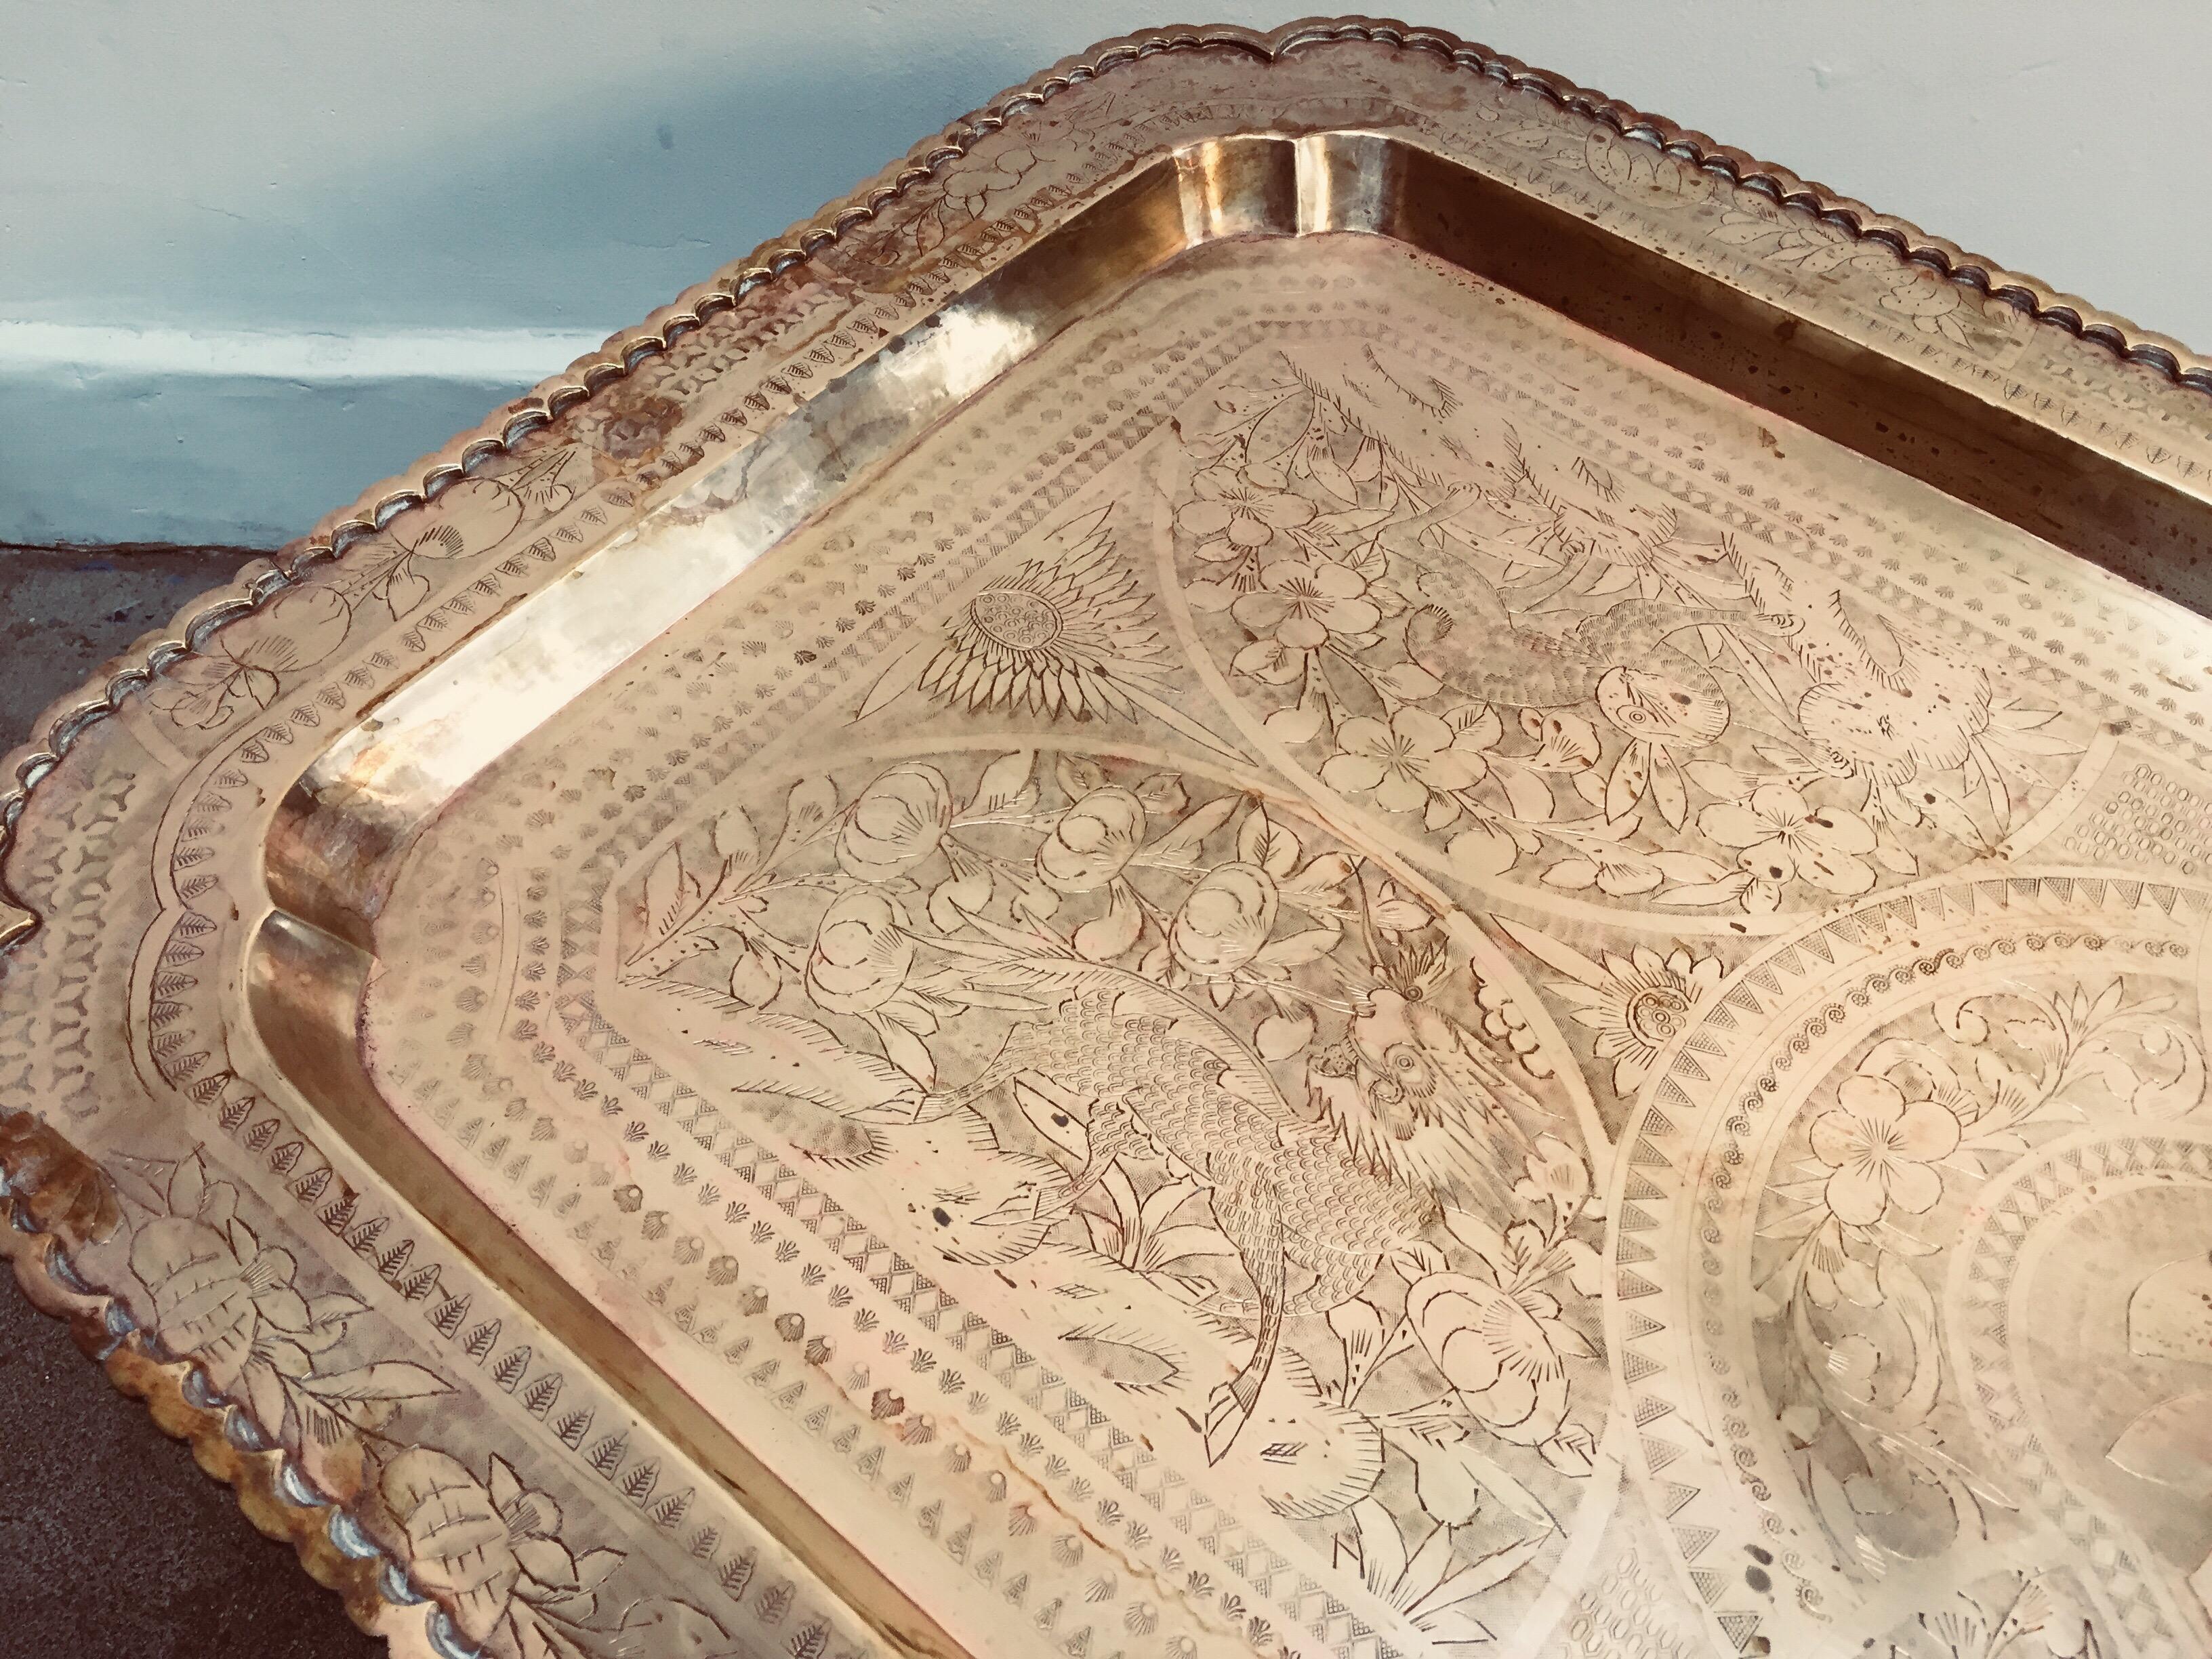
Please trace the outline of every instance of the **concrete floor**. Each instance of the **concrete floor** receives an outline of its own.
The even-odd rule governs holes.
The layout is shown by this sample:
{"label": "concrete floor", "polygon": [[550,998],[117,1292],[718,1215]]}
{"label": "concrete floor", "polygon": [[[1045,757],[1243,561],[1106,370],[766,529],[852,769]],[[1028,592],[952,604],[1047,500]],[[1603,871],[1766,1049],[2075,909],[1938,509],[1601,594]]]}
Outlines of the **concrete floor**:
{"label": "concrete floor", "polygon": [[[150,1659],[239,1654],[262,1659],[374,1659],[384,1646],[353,1628],[336,1596],[313,1584],[286,1548],[263,1539],[238,1510],[228,1491],[201,1473],[185,1448],[157,1431],[142,1407],[112,1391],[103,1373],[77,1352],[61,1323],[37,1313],[10,1283],[0,1283],[0,1659],[123,1656]],[[165,625],[193,595],[223,582],[248,555],[233,549],[79,552],[0,547],[0,750],[22,740],[42,709],[146,631]]]}

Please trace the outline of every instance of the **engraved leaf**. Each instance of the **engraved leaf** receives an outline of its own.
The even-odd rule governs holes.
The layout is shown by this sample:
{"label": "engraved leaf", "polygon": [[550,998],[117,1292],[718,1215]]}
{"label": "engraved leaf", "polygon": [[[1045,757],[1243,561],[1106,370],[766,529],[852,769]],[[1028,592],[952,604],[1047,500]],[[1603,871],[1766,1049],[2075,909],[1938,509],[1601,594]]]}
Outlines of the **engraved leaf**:
{"label": "engraved leaf", "polygon": [[1609,775],[1603,806],[1608,819],[1617,821],[1630,813],[1644,796],[1650,776],[1650,750],[1644,743],[1632,742],[1621,752]]}
{"label": "engraved leaf", "polygon": [[927,1088],[935,1085],[937,1067],[930,1050],[920,1036],[896,1021],[878,1016],[872,1018],[887,1058],[897,1067]]}
{"label": "engraved leaf", "polygon": [[1255,424],[1247,445],[1248,461],[1256,465],[1275,460],[1287,453],[1304,437],[1314,418],[1315,398],[1310,391],[1302,390],[1274,404]]}
{"label": "engraved leaf", "polygon": [[759,1007],[772,1000],[781,988],[781,975],[775,963],[762,951],[747,944],[732,966],[729,983],[729,993],[733,1000],[750,1007]]}
{"label": "engraved leaf", "polygon": [[1704,908],[1735,902],[1744,897],[1753,881],[1747,872],[1740,872],[1714,883],[1697,884],[1666,890],[1656,896],[1656,902],[1686,908]]}
{"label": "engraved leaf", "polygon": [[985,769],[963,816],[976,817],[1025,811],[1036,802],[1037,791],[1032,779],[1036,756],[1034,750],[1020,750],[1001,757]]}
{"label": "engraved leaf", "polygon": [[626,1558],[626,1552],[611,1547],[601,1547],[586,1551],[574,1558],[574,1570],[580,1588],[592,1589],[605,1580]]}
{"label": "engraved leaf", "polygon": [[1315,1030],[1315,1018],[1310,1012],[1301,1012],[1293,1015],[1277,1014],[1262,1020],[1255,1034],[1255,1047],[1263,1059],[1273,1060],[1285,1059],[1302,1051],[1311,1039]]}
{"label": "engraved leaf", "polygon": [[1392,890],[1373,903],[1370,914],[1372,921],[1378,930],[1390,933],[1401,933],[1425,927],[1432,919],[1427,908],[1416,900]]}
{"label": "engraved leaf", "polygon": [[1515,816],[1530,823],[1547,822],[1553,817],[1556,805],[1549,785],[1534,772],[1518,766],[1500,766],[1498,774],[1505,789]]}
{"label": "engraved leaf", "polygon": [[2165,1401],[2139,1414],[2124,1429],[2106,1455],[2114,1465],[2143,1479],[2163,1483],[2172,1482],[2175,1471],[2212,1468],[2212,1391],[2202,1390]]}
{"label": "engraved leaf", "polygon": [[793,786],[787,799],[785,824],[769,863],[779,863],[801,842],[821,829],[836,810],[836,793],[834,786],[826,776],[802,780]]}
{"label": "engraved leaf", "polygon": [[1107,779],[1103,769],[1098,763],[1085,757],[1063,754],[1055,760],[1055,775],[1060,786],[1071,800],[1078,799],[1103,787]]}
{"label": "engraved leaf", "polygon": [[1303,848],[1296,834],[1286,827],[1273,823],[1262,805],[1255,803],[1240,827],[1237,841],[1238,860],[1260,866],[1279,879],[1288,876],[1297,865]]}
{"label": "engraved leaf", "polygon": [[403,620],[416,610],[431,595],[432,585],[427,575],[409,567],[402,567],[393,572],[386,585],[385,598],[394,621]]}
{"label": "engraved leaf", "polygon": [[732,873],[741,873],[752,868],[758,860],[761,849],[757,831],[744,807],[737,805],[718,818],[712,831],[714,850],[732,869]]}
{"label": "engraved leaf", "polygon": [[1224,1234],[1211,1225],[1188,1224],[1165,1227],[1145,1240],[1145,1265],[1148,1271],[1158,1271],[1173,1262],[1203,1256],[1234,1256],[1237,1248]]}
{"label": "engraved leaf", "polygon": [[1674,829],[1681,829],[1687,811],[1686,792],[1683,777],[1670,754],[1662,748],[1651,750],[1650,764],[1650,795],[1665,820]]}
{"label": "engraved leaf", "polygon": [[1876,1279],[1883,1300],[1906,1327],[1912,1341],[1914,1370],[1911,1382],[1889,1414],[1899,1425],[1910,1425],[1922,1421],[1934,1406],[1941,1377],[1936,1330],[1936,1312],[1932,1295],[1917,1273],[1902,1259],[1884,1251],[1878,1264]]}
{"label": "engraved leaf", "polygon": [[1176,827],[1145,850],[1140,861],[1155,866],[1187,868],[1195,864],[1199,849],[1203,842],[1229,820],[1237,807],[1239,798],[1234,795],[1221,796],[1196,808]]}
{"label": "engraved leaf", "polygon": [[979,866],[939,884],[932,890],[927,904],[931,922],[941,932],[951,933],[959,929],[969,915],[981,910],[989,901],[993,889],[993,876],[987,866]]}
{"label": "engraved leaf", "polygon": [[644,905],[649,934],[657,941],[667,938],[682,920],[689,900],[696,897],[696,884],[684,870],[679,849],[672,844],[655,862],[645,878]]}
{"label": "engraved leaf", "polygon": [[1548,1532],[1540,1533],[1502,1547],[1482,1556],[1452,1573],[1431,1595],[1425,1605],[1439,1609],[1455,1606],[1501,1583],[1534,1559],[1547,1540]]}
{"label": "engraved leaf", "polygon": [[1158,773],[1147,778],[1135,787],[1134,793],[1151,815],[1171,817],[1182,812],[1188,806],[1188,794],[1181,778],[1174,773]]}
{"label": "engraved leaf", "polygon": [[1443,684],[1437,676],[1413,662],[1407,661],[1392,665],[1376,673],[1373,678],[1376,686],[1391,696],[1409,702],[1422,702],[1436,695],[1442,688]]}
{"label": "engraved leaf", "polygon": [[1334,949],[1341,935],[1334,927],[1305,930],[1271,942],[1261,948],[1254,959],[1257,962],[1279,967],[1296,967],[1316,961]]}
{"label": "engraved leaf", "polygon": [[1305,458],[1312,477],[1333,495],[1349,505],[1357,505],[1358,487],[1349,472],[1337,459],[1328,443],[1325,441],[1311,445]]}
{"label": "engraved leaf", "polygon": [[1665,196],[1680,196],[1703,182],[1686,164],[1660,150],[1656,145],[1600,131],[1591,132],[1585,143],[1585,161],[1593,174],[1616,191],[1648,192]]}
{"label": "engraved leaf", "polygon": [[1705,233],[1711,238],[1727,246],[1748,246],[1774,234],[1778,228],[1769,219],[1755,212],[1730,209],[1723,215],[1718,225]]}
{"label": "engraved leaf", "polygon": [[1448,856],[1456,873],[1476,878],[1500,875],[1512,867],[1518,856],[1518,848],[1511,836],[1488,823],[1480,823],[1455,836],[1448,845]]}
{"label": "engraved leaf", "polygon": [[426,1367],[408,1362],[383,1361],[325,1376],[310,1376],[299,1379],[296,1386],[325,1401],[392,1401],[421,1398],[451,1392],[452,1385]]}

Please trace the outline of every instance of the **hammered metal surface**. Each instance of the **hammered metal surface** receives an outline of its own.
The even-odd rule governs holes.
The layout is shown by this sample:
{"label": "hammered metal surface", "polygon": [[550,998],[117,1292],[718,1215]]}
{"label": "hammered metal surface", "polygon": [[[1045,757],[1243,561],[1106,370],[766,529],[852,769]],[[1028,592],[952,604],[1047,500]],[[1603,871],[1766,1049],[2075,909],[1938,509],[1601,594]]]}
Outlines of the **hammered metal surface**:
{"label": "hammered metal surface", "polygon": [[368,1615],[398,1642],[526,1656],[749,1652],[1507,1653],[2205,1652],[2212,1148],[2203,1100],[2206,623],[2076,554],[2196,593],[2208,413],[2180,356],[2131,366],[1844,222],[1792,209],[1466,57],[1290,35],[1097,59],[815,240],[805,258],[324,560],[289,560],[244,613],[79,727],[15,823],[7,871],[27,913],[0,1009],[22,1213],[70,1247],[75,1296],[108,1296],[334,1516],[307,1522],[402,1592]]}

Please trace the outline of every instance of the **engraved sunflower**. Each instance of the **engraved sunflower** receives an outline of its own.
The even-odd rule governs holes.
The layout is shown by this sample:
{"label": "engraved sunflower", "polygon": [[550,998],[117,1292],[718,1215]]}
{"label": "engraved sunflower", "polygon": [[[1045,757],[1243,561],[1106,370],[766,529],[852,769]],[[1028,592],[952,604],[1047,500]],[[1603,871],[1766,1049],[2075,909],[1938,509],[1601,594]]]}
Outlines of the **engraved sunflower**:
{"label": "engraved sunflower", "polygon": [[1717,957],[1696,957],[1679,947],[1662,959],[1656,951],[1639,944],[1626,957],[1609,951],[1601,956],[1602,979],[1549,982],[1569,1006],[1573,1019],[1595,1031],[1594,1050],[1598,1060],[1613,1061],[1613,1089],[1623,1098],[1633,1097],[1663,1048],[1709,999],[1723,975],[1723,964]]}
{"label": "engraved sunflower", "polygon": [[1109,503],[1018,543],[1012,552],[1027,556],[1012,574],[994,577],[956,611],[933,653],[927,643],[903,653],[885,670],[862,701],[855,719],[866,719],[915,690],[970,714],[1025,710],[1054,720],[1115,716],[1144,725],[1164,726],[1219,754],[1249,762],[1243,750],[1177,705],[1169,676],[1171,663],[1146,593],[1136,574],[1117,556]]}
{"label": "engraved sunflower", "polygon": [[971,710],[1025,708],[1052,715],[1110,711],[1134,717],[1130,682],[1158,674],[1164,647],[1135,575],[1117,562],[1101,514],[1093,528],[1059,556],[1030,559],[1014,574],[993,580],[961,609],[945,642],[925,667],[919,683],[922,690]]}

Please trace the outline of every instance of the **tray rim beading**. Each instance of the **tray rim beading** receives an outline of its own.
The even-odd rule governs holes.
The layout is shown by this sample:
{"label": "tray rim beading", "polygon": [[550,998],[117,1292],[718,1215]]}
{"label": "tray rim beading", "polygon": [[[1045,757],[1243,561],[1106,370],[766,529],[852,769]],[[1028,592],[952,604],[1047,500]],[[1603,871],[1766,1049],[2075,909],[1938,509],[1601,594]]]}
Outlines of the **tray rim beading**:
{"label": "tray rim beading", "polygon": [[[1263,31],[1235,25],[1171,25],[1111,38],[1063,58],[924,140],[861,185],[720,269],[439,447],[324,517],[307,532],[186,604],[166,629],[151,631],[40,713],[27,741],[8,752],[0,806],[0,962],[40,924],[4,879],[4,859],[31,796],[89,730],[232,623],[254,612],[363,538],[511,452],[531,434],[605,392],[747,296],[781,280],[1029,109],[1070,88],[1158,54],[1227,49],[1273,63],[1301,50],[1340,44],[1375,44],[1424,53],[1549,103],[1844,231],[1856,245],[1871,244],[2103,351],[2108,362],[2147,366],[2173,385],[2212,396],[2212,357],[1800,175],[1660,116],[1446,31],[1370,15],[1310,16]],[[291,1545],[310,1577],[339,1595],[361,1629],[396,1641],[388,1612],[427,1611],[432,1644],[456,1639],[436,1602],[363,1533],[343,1504],[322,1498],[244,1406],[212,1391],[196,1358],[170,1355],[109,1293],[82,1280],[70,1263],[70,1214],[48,1206],[82,1152],[27,1112],[0,1115],[0,1255],[33,1307],[67,1322],[76,1344],[169,1436],[187,1443],[202,1470],[233,1488],[241,1510],[264,1534]]]}

